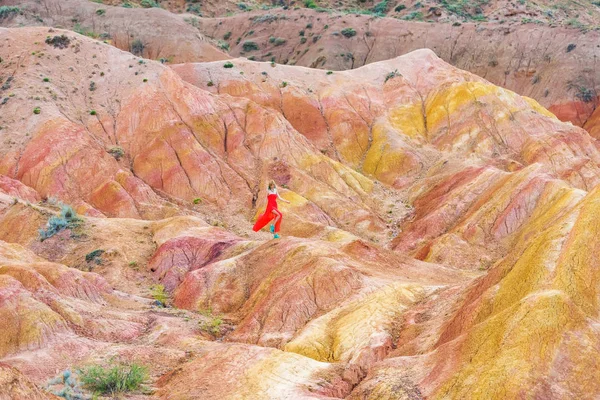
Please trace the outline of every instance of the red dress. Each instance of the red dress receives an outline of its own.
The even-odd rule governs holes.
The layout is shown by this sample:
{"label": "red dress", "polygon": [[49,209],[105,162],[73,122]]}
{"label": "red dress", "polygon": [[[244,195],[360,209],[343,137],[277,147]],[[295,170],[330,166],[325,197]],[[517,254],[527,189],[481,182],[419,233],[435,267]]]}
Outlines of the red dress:
{"label": "red dress", "polygon": [[[257,232],[269,223],[275,216],[272,211],[275,210],[279,211],[277,207],[277,193],[273,194],[268,194],[268,201],[267,206],[265,211],[257,220],[253,228],[254,231]],[[279,232],[282,218],[281,216],[278,221],[275,225],[275,233]]]}

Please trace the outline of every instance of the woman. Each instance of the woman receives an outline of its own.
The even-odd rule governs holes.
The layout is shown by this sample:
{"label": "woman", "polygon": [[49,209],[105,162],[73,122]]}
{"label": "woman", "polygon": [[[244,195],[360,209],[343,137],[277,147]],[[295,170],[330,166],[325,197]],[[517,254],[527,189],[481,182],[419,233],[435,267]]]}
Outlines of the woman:
{"label": "woman", "polygon": [[280,237],[279,233],[282,215],[277,206],[277,199],[289,204],[290,202],[282,198],[278,193],[276,185],[274,181],[270,181],[268,185],[267,196],[268,201],[265,212],[259,217],[254,226],[253,229],[256,233],[265,226],[272,220],[274,220],[270,227],[270,231],[274,234],[274,238],[278,238]]}

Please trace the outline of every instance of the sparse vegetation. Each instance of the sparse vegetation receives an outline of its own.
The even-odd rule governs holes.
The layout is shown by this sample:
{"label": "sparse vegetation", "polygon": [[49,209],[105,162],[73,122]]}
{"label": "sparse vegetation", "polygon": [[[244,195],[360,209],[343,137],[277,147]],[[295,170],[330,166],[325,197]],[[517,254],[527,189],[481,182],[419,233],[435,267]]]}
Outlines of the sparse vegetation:
{"label": "sparse vegetation", "polygon": [[304,6],[307,8],[314,9],[318,8],[318,6],[315,2],[314,0],[305,0],[304,2]]}
{"label": "sparse vegetation", "polygon": [[214,86],[214,84],[212,80],[207,82],[207,86],[210,87]]}
{"label": "sparse vegetation", "polygon": [[403,17],[402,19],[407,20],[413,20],[422,21],[423,19],[423,13],[419,11],[414,11],[409,14]]}
{"label": "sparse vegetation", "polygon": [[43,77],[43,82],[48,82],[51,80],[49,78],[45,77],[44,79]]}
{"label": "sparse vegetation", "polygon": [[387,13],[388,4],[388,0],[383,0],[375,5],[371,10],[374,14],[381,16],[385,15],[386,11]]}
{"label": "sparse vegetation", "polygon": [[568,53],[574,50],[577,46],[577,45],[572,43],[568,45],[566,51]]}
{"label": "sparse vegetation", "polygon": [[36,114],[36,115],[41,113],[41,111],[40,107],[36,107],[33,109],[33,113]]}
{"label": "sparse vegetation", "polygon": [[93,365],[82,368],[78,371],[83,386],[95,394],[108,395],[113,396],[120,393],[132,392],[139,389],[144,382],[148,379],[148,373],[146,367],[134,363],[132,364],[122,364],[116,365],[109,369],[97,365]]}
{"label": "sparse vegetation", "polygon": [[44,43],[52,45],[56,48],[63,49],[67,48],[70,44],[70,40],[66,35],[62,34],[63,35],[51,37],[49,35],[46,39]]}
{"label": "sparse vegetation", "polygon": [[399,4],[401,5],[396,6],[394,10],[396,12],[400,12],[405,9],[406,9],[406,6],[403,4]]}
{"label": "sparse vegetation", "polygon": [[97,15],[101,16],[105,14],[106,12],[106,10],[104,9],[97,9],[96,12]]}
{"label": "sparse vegetation", "polygon": [[384,83],[388,82],[387,81],[396,77],[400,77],[402,76],[398,71],[397,69],[391,72],[386,75]]}
{"label": "sparse vegetation", "polygon": [[98,265],[100,265],[102,262],[101,256],[105,251],[101,249],[97,249],[85,255],[85,259],[87,263],[92,263],[92,262]]}
{"label": "sparse vegetation", "polygon": [[197,205],[198,204],[202,203],[202,199],[200,198],[196,198],[193,200],[193,204]]}
{"label": "sparse vegetation", "polygon": [[165,292],[165,290],[164,285],[160,284],[156,284],[158,285],[153,285],[150,287],[151,293],[152,298],[156,301],[160,302],[160,303],[163,307],[166,306],[169,296],[167,292]]}
{"label": "sparse vegetation", "polygon": [[284,81],[283,81],[280,86],[283,88],[287,87],[288,86],[288,82]]}
{"label": "sparse vegetation", "polygon": [[11,17],[15,15],[16,14],[21,12],[20,8],[16,6],[0,6],[0,19],[3,19]]}
{"label": "sparse vegetation", "polygon": [[232,34],[231,30],[230,32],[229,30],[223,37],[224,41],[225,40],[231,39],[230,38]]}
{"label": "sparse vegetation", "polygon": [[221,330],[221,326],[223,323],[222,317],[213,315],[212,310],[208,309],[209,310],[200,310],[200,314],[209,319],[208,321],[199,321],[199,327],[200,329],[209,333],[214,336],[220,335]]}
{"label": "sparse vegetation", "polygon": [[91,115],[97,115],[97,112],[94,110],[92,110],[88,113]]}
{"label": "sparse vegetation", "polygon": [[50,217],[46,225],[46,229],[39,229],[40,240],[43,241],[55,235],[65,229],[72,229],[80,226],[81,220],[73,209],[73,208],[67,205],[62,205],[61,208],[60,213],[57,217],[56,215]]}
{"label": "sparse vegetation", "polygon": [[233,63],[229,62],[226,62],[223,66],[225,68],[233,68],[234,64],[233,66]]}
{"label": "sparse vegetation", "polygon": [[342,35],[347,38],[350,38],[356,35],[357,33],[355,29],[348,27],[349,28],[344,28],[341,32]]}
{"label": "sparse vegetation", "polygon": [[118,161],[125,155],[124,149],[118,146],[116,146],[109,149],[108,152],[110,154]]}
{"label": "sparse vegetation", "polygon": [[141,0],[140,5],[145,8],[160,8],[160,6],[156,1],[152,0]]}
{"label": "sparse vegetation", "polygon": [[145,44],[139,39],[135,39],[131,44],[131,52],[136,55],[140,56],[142,55],[145,48]]}
{"label": "sparse vegetation", "polygon": [[202,16],[201,9],[199,4],[189,4],[186,9],[186,12],[192,13],[199,16]]}
{"label": "sparse vegetation", "polygon": [[330,70],[325,73],[328,75],[334,74],[333,73],[333,71]]}
{"label": "sparse vegetation", "polygon": [[257,43],[252,41],[246,41],[242,46],[244,52],[247,52],[259,50],[259,47]]}

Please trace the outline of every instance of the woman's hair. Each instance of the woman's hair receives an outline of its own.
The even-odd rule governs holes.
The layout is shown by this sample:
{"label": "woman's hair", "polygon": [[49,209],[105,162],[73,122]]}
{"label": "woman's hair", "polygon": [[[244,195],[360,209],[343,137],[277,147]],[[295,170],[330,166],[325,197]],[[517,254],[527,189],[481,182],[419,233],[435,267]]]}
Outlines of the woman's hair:
{"label": "woman's hair", "polygon": [[276,187],[275,181],[273,180],[271,180],[268,184],[268,189],[271,189],[271,187]]}

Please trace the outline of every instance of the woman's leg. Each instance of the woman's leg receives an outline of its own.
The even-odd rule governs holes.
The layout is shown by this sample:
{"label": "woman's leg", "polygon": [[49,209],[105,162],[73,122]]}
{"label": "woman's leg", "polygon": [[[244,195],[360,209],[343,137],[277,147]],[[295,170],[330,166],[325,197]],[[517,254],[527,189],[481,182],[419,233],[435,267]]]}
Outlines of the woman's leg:
{"label": "woman's leg", "polygon": [[278,231],[279,233],[282,216],[281,212],[280,212],[277,210],[272,210],[272,212],[275,216],[274,225],[275,225],[275,229],[274,230],[276,234]]}

